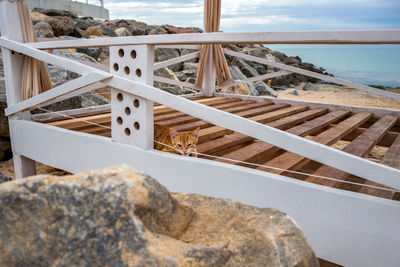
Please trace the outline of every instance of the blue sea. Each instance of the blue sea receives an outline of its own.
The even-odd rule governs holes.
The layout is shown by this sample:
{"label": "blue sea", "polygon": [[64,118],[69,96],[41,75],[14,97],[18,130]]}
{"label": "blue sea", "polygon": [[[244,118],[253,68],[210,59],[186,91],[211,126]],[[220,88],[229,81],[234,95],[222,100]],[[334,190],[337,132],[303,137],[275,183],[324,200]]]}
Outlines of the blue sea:
{"label": "blue sea", "polygon": [[277,44],[275,45],[265,45],[265,47],[284,53],[289,56],[299,56],[303,62],[308,62],[320,67],[325,68],[327,72],[332,74],[336,77],[368,85],[377,85],[393,87],[400,87],[400,45],[296,45]]}

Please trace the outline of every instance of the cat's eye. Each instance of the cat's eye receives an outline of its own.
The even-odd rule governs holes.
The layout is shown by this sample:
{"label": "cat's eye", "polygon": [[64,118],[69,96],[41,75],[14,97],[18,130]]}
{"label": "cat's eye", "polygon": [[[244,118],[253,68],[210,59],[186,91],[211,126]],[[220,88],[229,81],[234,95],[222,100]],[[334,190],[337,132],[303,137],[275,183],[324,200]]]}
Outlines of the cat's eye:
{"label": "cat's eye", "polygon": [[191,142],[190,144],[187,144],[187,148],[188,147],[192,146]]}
{"label": "cat's eye", "polygon": [[177,146],[182,148],[183,146],[181,144],[177,144],[179,145]]}

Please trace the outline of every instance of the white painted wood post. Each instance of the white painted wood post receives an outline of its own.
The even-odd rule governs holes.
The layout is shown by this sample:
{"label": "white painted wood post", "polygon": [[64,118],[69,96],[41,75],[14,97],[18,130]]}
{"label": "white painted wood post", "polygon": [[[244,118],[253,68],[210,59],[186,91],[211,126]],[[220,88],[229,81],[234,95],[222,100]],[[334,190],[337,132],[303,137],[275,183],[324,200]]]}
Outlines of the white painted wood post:
{"label": "white painted wood post", "polygon": [[[4,48],[2,48],[4,73],[6,80],[6,87],[7,105],[10,106],[14,105],[22,100],[22,78],[23,56],[19,54]],[[23,42],[23,37],[21,24],[18,11],[17,3],[8,1],[0,1],[0,28],[2,37],[19,42]],[[11,120],[17,120],[21,119],[30,120],[30,112],[25,112],[23,113],[18,113],[9,117],[10,123],[10,133],[13,155],[15,174],[16,179],[37,174],[36,173],[35,162],[32,160],[16,153],[13,151],[17,151],[16,146],[18,146],[18,140],[15,139],[15,134],[11,127]]]}
{"label": "white painted wood post", "polygon": [[213,51],[212,44],[211,46],[208,59],[204,74],[203,82],[202,86],[202,90],[205,96],[212,97],[215,91],[216,71],[214,61]]}
{"label": "white painted wood post", "polygon": [[[153,137],[154,133],[153,126],[153,102],[147,99],[140,97],[134,95],[134,89],[131,94],[112,88],[111,95],[112,141],[133,145],[146,149],[153,149]],[[120,46],[110,47],[110,71],[123,77],[140,82],[147,85],[153,86],[154,58],[154,47],[147,45],[133,45],[131,46]]]}

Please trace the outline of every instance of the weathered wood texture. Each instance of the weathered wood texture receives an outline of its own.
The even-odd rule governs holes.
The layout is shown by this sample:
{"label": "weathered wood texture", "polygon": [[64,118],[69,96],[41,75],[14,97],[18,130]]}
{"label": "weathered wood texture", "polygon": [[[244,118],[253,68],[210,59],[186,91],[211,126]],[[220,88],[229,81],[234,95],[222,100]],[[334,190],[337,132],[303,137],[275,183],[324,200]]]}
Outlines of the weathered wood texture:
{"label": "weathered wood texture", "polygon": [[[352,142],[354,149],[362,149],[364,154],[354,153],[358,156],[365,156],[379,141],[391,129],[396,125],[397,117],[387,115],[377,121],[373,120],[373,113],[365,111],[353,113],[347,110],[335,110],[330,112],[327,108],[310,108],[306,105],[291,106],[287,104],[273,104],[271,100],[258,102],[250,100],[233,99],[218,97],[192,100],[195,102],[261,123],[290,133],[302,137],[307,137],[316,142],[329,146],[340,140],[342,140],[351,133],[359,132]],[[182,131],[194,129],[197,127],[201,128],[198,147],[199,153],[223,157],[222,159],[214,159],[215,161],[255,168],[256,166],[249,165],[244,162],[260,164],[266,167],[259,167],[260,170],[286,175],[291,175],[285,170],[301,171],[301,168],[313,160],[293,153],[287,152],[276,146],[257,140],[252,137],[215,125],[211,123],[164,106],[160,105],[154,107],[154,123],[162,124]],[[95,116],[52,122],[51,125],[78,131],[105,136],[110,136],[109,129],[98,126],[89,125],[81,119],[107,126],[110,126],[110,114],[103,114]],[[398,147],[399,139],[389,145],[391,145],[385,157],[386,161],[393,162],[387,166],[396,166],[399,151]],[[362,186],[359,192],[381,197],[389,198],[387,191],[367,189]],[[266,168],[267,166],[282,169],[280,170]],[[199,157],[213,159],[204,155],[200,155]],[[376,184],[367,180],[366,184]],[[376,121],[370,125],[369,121]]]}

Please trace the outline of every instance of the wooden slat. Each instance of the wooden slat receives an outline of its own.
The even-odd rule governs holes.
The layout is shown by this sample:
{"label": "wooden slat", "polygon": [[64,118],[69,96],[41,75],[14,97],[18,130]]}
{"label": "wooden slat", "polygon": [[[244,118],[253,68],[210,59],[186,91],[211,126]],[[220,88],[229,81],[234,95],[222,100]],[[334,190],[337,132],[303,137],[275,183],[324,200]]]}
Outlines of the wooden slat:
{"label": "wooden slat", "polygon": [[[221,109],[229,107],[233,107],[244,106],[252,104],[257,104],[252,106],[252,108],[264,105],[266,104],[261,103],[257,103],[253,101],[238,101],[240,102],[227,103],[223,103],[213,106],[215,108]],[[155,116],[154,121],[155,122],[177,118],[185,116],[189,116],[187,114],[180,112],[175,112],[177,113],[173,113],[164,115]],[[270,105],[273,103],[269,103]]]}
{"label": "wooden slat", "polygon": [[[400,136],[398,136],[390,147],[389,149],[382,160],[381,163],[395,168],[400,169]],[[361,193],[372,195],[380,197],[389,199],[393,199],[393,198],[395,194],[393,191],[381,190],[367,187],[363,187],[358,191]],[[384,188],[388,188],[374,182],[366,180],[365,185],[379,186]]]}
{"label": "wooden slat", "polygon": [[[244,117],[246,118],[251,116],[255,116],[261,114],[266,113],[280,109],[290,106],[288,105],[280,105],[282,104],[276,105],[272,105],[269,103],[265,103],[265,104],[257,108],[242,111],[238,113],[235,114],[238,116]],[[193,122],[194,123],[185,124],[173,127],[178,131],[181,131],[192,130],[198,127],[203,128],[205,128],[214,125],[210,123],[202,120],[201,121]]]}
{"label": "wooden slat", "polygon": [[[249,120],[255,121],[263,124],[272,121],[303,111],[309,108],[306,106],[300,106],[296,107],[290,107],[260,115],[254,116],[249,118]],[[207,128],[200,130],[199,142],[200,144],[208,140],[214,139],[219,137],[234,132],[231,130],[227,129],[220,126],[215,126]]]}
{"label": "wooden slat", "polygon": [[[198,152],[207,154],[211,154],[229,148],[229,147],[245,143],[254,140],[254,138],[236,132],[234,133],[220,138],[203,144],[200,144],[197,148]],[[316,129],[316,131],[336,121],[345,116],[350,112],[346,111],[335,111],[298,126],[291,129],[288,131],[293,131],[292,133],[301,136],[303,132],[305,136],[310,133],[310,129]],[[278,125],[274,126],[282,130],[282,128],[277,127]]]}
{"label": "wooden slat", "polygon": [[[208,98],[197,100],[195,102],[206,105],[211,106],[216,105],[222,103],[227,103],[234,102],[236,101],[231,101],[234,99],[229,99],[221,97],[217,97],[215,98]],[[154,108],[154,115],[160,115],[167,114],[171,113],[178,112],[178,111],[162,105],[159,106],[155,107]]]}
{"label": "wooden slat", "polygon": [[[238,101],[240,102],[228,103],[224,103],[217,105],[213,106],[213,108],[216,108],[220,110],[223,110],[230,113],[236,113],[240,111],[252,109],[248,107],[247,108],[246,103],[242,103],[245,101]],[[156,123],[166,126],[171,127],[178,125],[180,125],[189,123],[201,120],[197,118],[192,116],[186,115],[186,116],[160,121]],[[267,103],[269,104],[263,104],[266,105],[271,105],[271,103]]]}
{"label": "wooden slat", "polygon": [[[106,114],[102,114],[93,116],[87,116],[74,119],[70,119],[57,121],[49,123],[51,125],[68,129],[75,130],[80,130],[92,127],[82,120],[93,122],[100,124],[106,123],[106,122],[111,120],[111,113]],[[208,98],[206,99],[199,99],[194,101],[199,103],[211,105],[217,105],[220,103],[224,103],[241,102],[237,99],[233,101],[225,98],[218,98],[212,99]],[[161,105],[154,107],[156,114],[156,110],[161,113],[167,109],[173,112],[178,112],[174,110]]]}
{"label": "wooden slat", "polygon": [[[326,145],[331,145],[336,142],[372,117],[371,113],[364,112],[362,113],[358,113],[336,125],[312,138],[313,141]],[[310,160],[297,154],[286,152],[262,165],[270,167],[279,168],[283,170],[259,168],[259,169],[266,170],[273,173],[281,174],[285,174],[285,170],[296,170],[307,164]]]}
{"label": "wooden slat", "polygon": [[[223,155],[224,158],[247,162],[255,162],[260,160],[267,155],[273,153],[277,152],[281,149],[270,144],[262,142],[257,142],[244,147],[234,151],[228,154]],[[302,124],[289,129],[286,131],[299,136],[305,136],[315,131],[317,131],[342,118],[348,114],[348,111],[335,111],[314,119]],[[280,120],[267,125],[284,130],[287,124],[286,117],[284,120]],[[229,163],[233,163],[230,161],[219,160],[219,161]],[[278,125],[279,121],[281,121],[283,125]],[[319,109],[320,112],[323,112],[324,110]],[[198,150],[204,149],[202,146]],[[238,163],[237,165],[243,165]]]}
{"label": "wooden slat", "polygon": [[[365,157],[372,149],[375,145],[390,129],[397,121],[397,117],[391,116],[384,116],[370,127],[370,128],[348,145],[343,149],[343,151],[359,157]],[[343,180],[347,178],[349,174],[345,172],[326,165],[322,165],[314,174],[315,175],[335,178],[336,179]],[[309,176],[306,181],[327,186],[335,187],[339,187],[343,183]]]}

